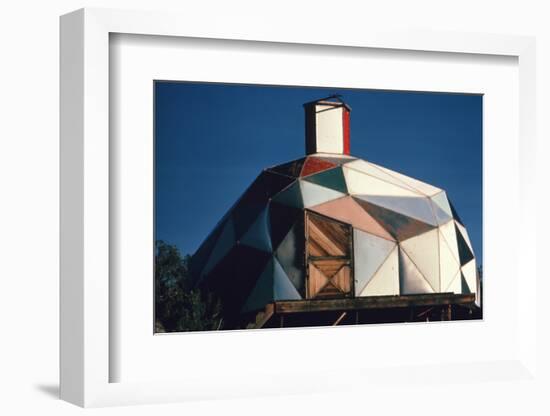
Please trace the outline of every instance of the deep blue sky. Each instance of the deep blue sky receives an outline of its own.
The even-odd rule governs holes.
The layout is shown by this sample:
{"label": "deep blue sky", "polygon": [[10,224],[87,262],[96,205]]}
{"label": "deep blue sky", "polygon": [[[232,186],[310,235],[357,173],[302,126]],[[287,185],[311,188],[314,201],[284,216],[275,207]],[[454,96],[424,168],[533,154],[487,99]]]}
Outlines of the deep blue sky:
{"label": "deep blue sky", "polygon": [[182,254],[193,253],[218,221],[264,168],[302,157],[305,153],[303,104],[338,92],[351,107],[351,154],[445,189],[468,231],[480,264],[482,257],[482,96],[474,95],[340,89],[201,83],[155,82],[155,88],[156,238],[177,245]]}

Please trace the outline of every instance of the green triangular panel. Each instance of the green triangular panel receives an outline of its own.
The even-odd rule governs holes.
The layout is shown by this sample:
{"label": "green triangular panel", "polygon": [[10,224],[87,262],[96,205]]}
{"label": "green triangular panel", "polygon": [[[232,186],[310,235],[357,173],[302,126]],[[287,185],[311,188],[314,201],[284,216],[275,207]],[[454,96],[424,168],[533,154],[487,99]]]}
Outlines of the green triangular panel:
{"label": "green triangular panel", "polygon": [[457,236],[458,249],[460,260],[460,265],[462,266],[466,264],[474,258],[474,256],[469,247],[458,227],[457,228],[455,224],[456,237]]}
{"label": "green triangular panel", "polygon": [[304,207],[302,195],[299,181],[297,180],[289,186],[274,196],[272,200],[278,203],[297,208],[302,208]]}
{"label": "green triangular panel", "polygon": [[217,241],[215,246],[203,271],[203,274],[208,274],[216,265],[231,249],[235,244],[235,234],[233,221],[230,219],[228,219],[225,224],[222,232],[220,236]]}
{"label": "green triangular panel", "polygon": [[272,248],[268,220],[268,208],[266,207],[260,214],[255,221],[244,235],[240,241],[242,244],[250,246],[258,249],[264,251],[271,252]]}
{"label": "green triangular panel", "polygon": [[267,304],[273,302],[274,263],[274,258],[270,259],[249,295],[242,309],[242,312],[246,312],[263,309]]}
{"label": "green triangular panel", "polygon": [[294,286],[299,293],[305,293],[305,270],[304,266],[305,248],[305,230],[303,216],[300,216],[292,227],[277,248],[275,254],[278,261]]}
{"label": "green triangular panel", "polygon": [[286,237],[288,233],[299,218],[303,218],[303,210],[286,205],[280,204],[273,201],[269,204],[269,218],[272,247],[276,249],[284,238]]}
{"label": "green triangular panel", "polygon": [[279,262],[274,257],[273,262],[274,266],[273,271],[273,294],[274,300],[298,300],[303,299],[289,279]]}
{"label": "green triangular panel", "polygon": [[305,180],[343,193],[347,193],[347,188],[345,179],[341,166],[336,168],[330,169],[317,174],[311,175],[303,179]]}

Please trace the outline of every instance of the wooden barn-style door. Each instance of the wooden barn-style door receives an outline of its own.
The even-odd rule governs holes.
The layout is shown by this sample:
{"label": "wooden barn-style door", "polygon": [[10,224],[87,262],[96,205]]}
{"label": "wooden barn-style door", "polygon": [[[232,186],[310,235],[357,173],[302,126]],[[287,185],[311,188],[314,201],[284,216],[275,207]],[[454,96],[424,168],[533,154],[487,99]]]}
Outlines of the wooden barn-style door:
{"label": "wooden barn-style door", "polygon": [[306,211],[306,257],[307,271],[306,290],[308,299],[325,299],[351,297],[353,292],[352,251],[352,243],[353,239],[351,226],[311,212]]}

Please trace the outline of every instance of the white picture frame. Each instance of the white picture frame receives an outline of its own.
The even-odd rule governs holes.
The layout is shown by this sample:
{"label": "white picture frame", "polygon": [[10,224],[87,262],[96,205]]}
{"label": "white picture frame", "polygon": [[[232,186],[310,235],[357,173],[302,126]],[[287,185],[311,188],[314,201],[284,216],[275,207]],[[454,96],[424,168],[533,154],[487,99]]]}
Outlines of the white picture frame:
{"label": "white picture frame", "polygon": [[[64,16],[61,20],[61,332],[60,346],[61,374],[61,398],[81,406],[99,406],[177,401],[214,397],[232,397],[291,392],[318,392],[347,389],[347,382],[329,386],[311,380],[307,388],[303,388],[303,379],[287,382],[285,386],[273,391],[279,376],[271,374],[272,382],[266,385],[242,380],[223,390],[223,383],[228,381],[228,374],[215,384],[205,377],[179,381],[124,382],[110,383],[110,362],[115,359],[109,347],[110,277],[109,231],[110,223],[109,198],[111,161],[109,155],[109,36],[114,33],[136,35],[217,39],[257,42],[277,42],[283,44],[330,45],[337,47],[371,48],[393,50],[428,51],[436,53],[502,55],[518,58],[519,71],[519,187],[518,209],[520,213],[534,212],[535,199],[531,198],[535,165],[535,75],[535,41],[529,37],[461,33],[385,32],[374,30],[316,30],[311,23],[308,29],[291,27],[283,32],[276,24],[236,31],[230,21],[210,28],[177,14],[91,9],[83,9]],[[531,215],[521,215],[518,234],[518,265],[526,282],[518,293],[518,312],[519,328],[517,354],[506,360],[480,362],[459,365],[443,362],[437,366],[421,365],[407,372],[425,380],[446,369],[468,380],[469,371],[486,373],[471,383],[502,378],[509,380],[537,382],[536,339],[535,302],[536,274],[533,245],[535,240],[535,218]],[[392,377],[402,377],[403,370],[383,368],[370,370],[369,374],[388,384]],[[331,377],[360,377],[359,372],[344,368],[333,373]]]}

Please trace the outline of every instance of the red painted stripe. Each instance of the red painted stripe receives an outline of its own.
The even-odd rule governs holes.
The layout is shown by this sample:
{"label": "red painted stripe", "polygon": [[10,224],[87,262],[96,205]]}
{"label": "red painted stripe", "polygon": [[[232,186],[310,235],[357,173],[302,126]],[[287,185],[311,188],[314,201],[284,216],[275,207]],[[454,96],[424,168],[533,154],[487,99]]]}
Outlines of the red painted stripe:
{"label": "red painted stripe", "polygon": [[343,153],[347,155],[350,155],[350,114],[348,110],[344,108],[342,114],[343,112]]}

